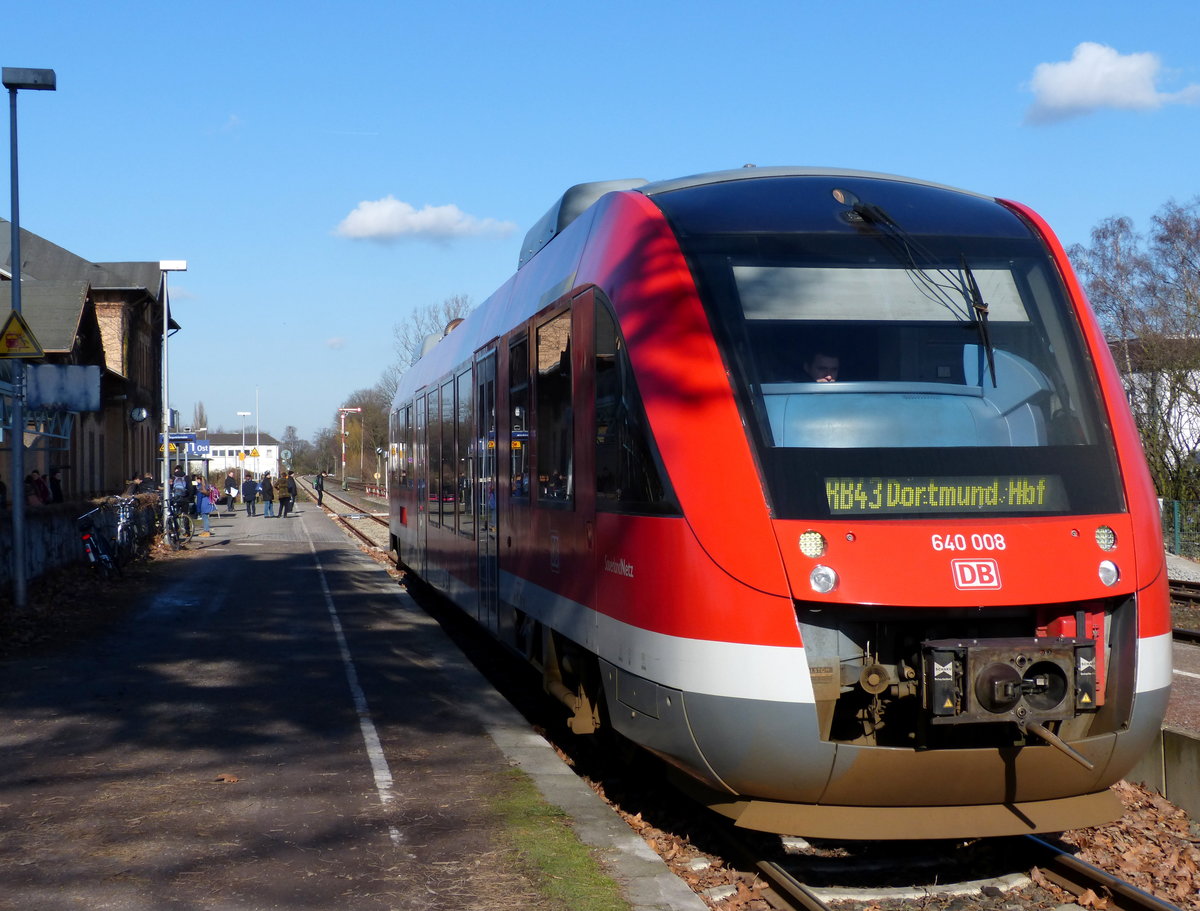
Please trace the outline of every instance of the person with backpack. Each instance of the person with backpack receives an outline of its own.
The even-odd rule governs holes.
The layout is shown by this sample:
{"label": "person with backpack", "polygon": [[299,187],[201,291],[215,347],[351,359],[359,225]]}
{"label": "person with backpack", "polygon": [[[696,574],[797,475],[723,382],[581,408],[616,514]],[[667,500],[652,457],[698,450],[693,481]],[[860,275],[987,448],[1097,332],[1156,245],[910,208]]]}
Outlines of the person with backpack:
{"label": "person with backpack", "polygon": [[202,536],[212,536],[210,517],[215,508],[211,489],[201,474],[196,474],[195,479],[195,502],[197,514],[201,517],[203,529],[198,535]]}

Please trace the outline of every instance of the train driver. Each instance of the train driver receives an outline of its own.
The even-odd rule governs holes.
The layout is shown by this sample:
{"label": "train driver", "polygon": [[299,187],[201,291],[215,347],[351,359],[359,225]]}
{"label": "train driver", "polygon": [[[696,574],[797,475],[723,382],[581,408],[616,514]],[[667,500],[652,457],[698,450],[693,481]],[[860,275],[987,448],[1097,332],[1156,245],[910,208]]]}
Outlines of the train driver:
{"label": "train driver", "polygon": [[818,350],[802,362],[803,371],[811,381],[821,383],[837,382],[840,363],[839,357],[835,355],[830,355]]}

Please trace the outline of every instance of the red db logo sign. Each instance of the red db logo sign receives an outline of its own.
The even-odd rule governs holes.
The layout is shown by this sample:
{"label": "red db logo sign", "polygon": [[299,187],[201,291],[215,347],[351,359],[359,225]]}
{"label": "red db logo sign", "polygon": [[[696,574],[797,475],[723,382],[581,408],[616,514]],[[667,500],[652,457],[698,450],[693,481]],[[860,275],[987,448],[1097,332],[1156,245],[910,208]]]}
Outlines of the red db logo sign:
{"label": "red db logo sign", "polygon": [[992,559],[958,559],[950,561],[956,588],[961,590],[980,589],[990,589],[997,590],[1002,587],[997,562]]}

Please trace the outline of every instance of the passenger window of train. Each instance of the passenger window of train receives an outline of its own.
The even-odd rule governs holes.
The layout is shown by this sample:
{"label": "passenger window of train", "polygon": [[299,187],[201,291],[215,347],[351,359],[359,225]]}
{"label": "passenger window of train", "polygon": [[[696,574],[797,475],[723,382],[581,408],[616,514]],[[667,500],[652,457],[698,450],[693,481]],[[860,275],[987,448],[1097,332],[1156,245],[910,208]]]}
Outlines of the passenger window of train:
{"label": "passenger window of train", "polygon": [[474,461],[472,447],[474,420],[472,401],[472,373],[468,370],[457,376],[456,409],[457,450],[456,457],[456,508],[458,513],[460,534],[471,538],[475,536],[474,515],[473,479]]}
{"label": "passenger window of train", "polygon": [[595,340],[596,482],[597,504],[599,509],[661,512],[670,507],[653,449],[649,441],[642,407],[623,341],[610,311],[598,301],[595,310]]}
{"label": "passenger window of train", "polygon": [[529,404],[529,370],[528,339],[524,336],[510,346],[509,355],[510,457],[510,496],[517,498],[528,498],[530,489],[529,474],[531,467],[528,460],[529,434],[528,416]]}
{"label": "passenger window of train", "polygon": [[453,381],[446,381],[441,388],[441,448],[440,473],[441,477],[440,496],[440,507],[442,523],[451,530],[455,528],[456,508],[456,486],[454,386]]}
{"label": "passenger window of train", "polygon": [[570,340],[571,311],[565,311],[538,327],[537,334],[537,485],[539,501],[545,503],[566,503],[573,500],[573,420]]}
{"label": "passenger window of train", "polygon": [[425,470],[428,484],[427,517],[431,524],[440,525],[440,502],[441,496],[440,473],[441,450],[440,413],[438,389],[430,389],[426,399],[426,436],[427,444]]}

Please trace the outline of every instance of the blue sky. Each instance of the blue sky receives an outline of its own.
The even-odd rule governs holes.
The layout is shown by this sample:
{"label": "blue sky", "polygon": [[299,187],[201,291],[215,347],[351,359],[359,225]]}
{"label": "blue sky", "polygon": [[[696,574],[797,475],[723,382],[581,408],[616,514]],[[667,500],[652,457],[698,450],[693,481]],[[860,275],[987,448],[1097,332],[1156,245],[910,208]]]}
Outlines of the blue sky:
{"label": "blue sky", "polygon": [[55,69],[58,91],[19,95],[21,226],[92,261],[186,259],[189,271],[171,277],[173,314],[184,329],[172,338],[171,401],[189,423],[197,400],[205,403],[211,428],[240,429],[238,412],[258,407],[263,429],[278,435],[293,424],[304,438],[332,425],[337,407],[394,363],[393,328],[414,310],[461,293],[480,303],[513,272],[524,233],[568,186],[582,181],[624,177],[665,178],[744,165],[828,165],[904,174],[1024,202],[1046,217],[1065,243],[1084,242],[1101,218],[1127,214],[1140,230],[1169,198],[1185,203],[1200,194],[1200,54],[1195,45],[1200,13],[1193,1],[1067,3],[855,2],[534,2],[437,4],[405,2],[66,2],[12,3],[4,14],[3,66]]}

